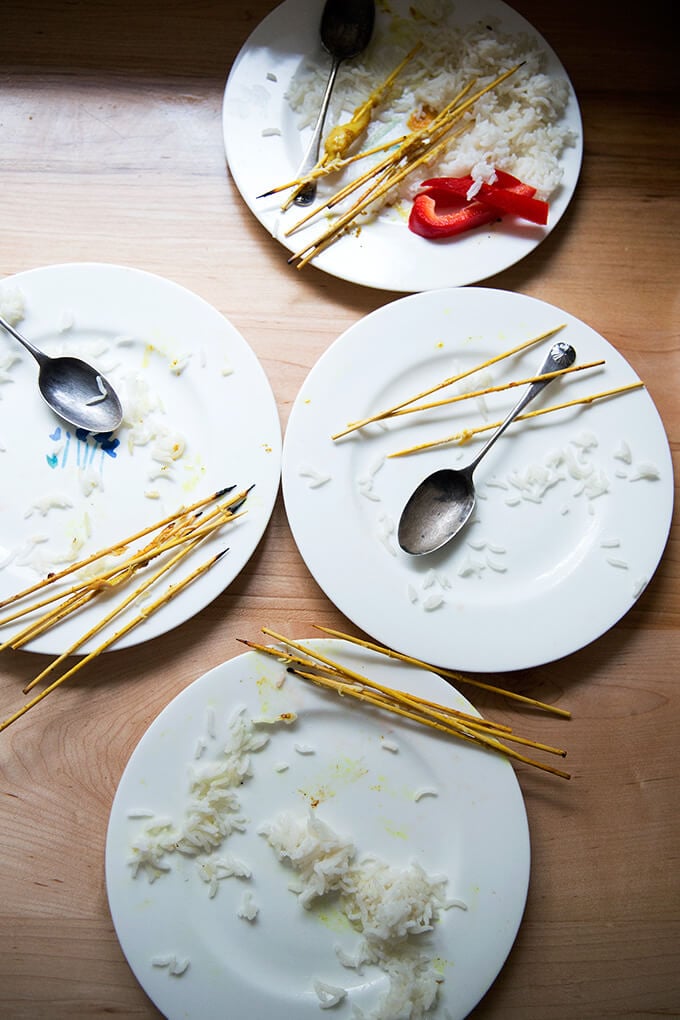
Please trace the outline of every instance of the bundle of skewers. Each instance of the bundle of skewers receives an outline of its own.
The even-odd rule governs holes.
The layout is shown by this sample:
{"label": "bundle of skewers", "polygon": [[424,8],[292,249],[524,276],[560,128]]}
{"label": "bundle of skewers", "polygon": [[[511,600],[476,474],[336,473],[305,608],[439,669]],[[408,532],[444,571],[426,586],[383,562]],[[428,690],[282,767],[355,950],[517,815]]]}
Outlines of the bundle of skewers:
{"label": "bundle of skewers", "polygon": [[102,616],[33,678],[23,689],[25,695],[45,681],[98,634],[102,632],[127,610],[133,612],[115,629],[109,631],[100,644],[62,672],[30,700],[0,724],[0,733],[98,656],[152,616],[214,566],[228,552],[227,547],[213,554],[187,574],[169,584],[162,593],[154,598],[152,590],[204,542],[241,517],[246,511],[243,507],[251,488],[234,493],[235,485],[220,490],[57,572],[0,602],[0,611],[7,610],[0,618],[0,629],[20,620],[27,620],[20,629],[0,643],[0,650],[22,648],[54,627],[98,601],[107,602],[120,590],[123,597],[110,608],[103,607]]}
{"label": "bundle of skewers", "polygon": [[[261,632],[279,644],[269,645],[238,639],[252,650],[277,659],[286,665],[289,674],[378,711],[387,712],[445,735],[451,736],[562,778],[569,779],[570,774],[548,763],[529,756],[509,745],[515,744],[526,748],[564,758],[565,750],[518,735],[509,725],[493,721],[389,687],[327,656],[321,649],[293,640],[267,627],[262,627]],[[568,710],[529,697],[508,689],[500,688],[451,670],[441,668],[378,644],[316,624],[316,629],[333,638],[348,642],[384,656],[439,675],[457,684],[466,684],[511,700],[525,707],[546,712],[567,719],[571,717]]]}
{"label": "bundle of skewers", "polygon": [[[436,161],[468,127],[466,116],[482,96],[499,86],[524,66],[521,62],[497,75],[493,80],[477,89],[475,80],[469,81],[443,109],[405,135],[355,153],[350,152],[367,129],[373,111],[388,91],[403,68],[419,50],[417,45],[378,88],[355,109],[350,121],[332,130],[325,141],[323,154],[315,167],[308,174],[276,186],[260,195],[260,199],[284,192],[291,192],[281,207],[285,212],[305,185],[345,170],[357,161],[384,155],[371,163],[368,169],[334,192],[331,196],[312,207],[307,213],[286,229],[285,236],[290,236],[318,217],[338,213],[332,221],[317,237],[305,244],[287,260],[300,269],[356,225],[358,218],[378,203],[382,203],[415,171]],[[346,202],[360,192],[348,206]]]}

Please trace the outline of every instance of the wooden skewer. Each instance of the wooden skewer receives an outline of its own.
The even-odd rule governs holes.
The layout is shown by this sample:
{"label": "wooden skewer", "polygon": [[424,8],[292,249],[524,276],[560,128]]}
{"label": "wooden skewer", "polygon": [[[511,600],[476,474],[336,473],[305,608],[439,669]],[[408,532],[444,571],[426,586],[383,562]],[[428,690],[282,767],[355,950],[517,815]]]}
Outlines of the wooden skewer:
{"label": "wooden skewer", "polygon": [[[322,166],[330,160],[336,157],[342,157],[347,150],[362,135],[369,125],[372,111],[391,87],[400,73],[422,47],[422,43],[418,41],[394,70],[390,73],[386,79],[371,92],[367,99],[357,106],[348,122],[333,129],[328,134],[324,143],[324,152],[317,166]],[[300,188],[298,188],[288,199],[282,207],[283,212],[291,205]],[[344,132],[344,137],[338,143],[337,135]]]}
{"label": "wooden skewer", "polygon": [[553,328],[521,343],[469,369],[449,377],[434,385],[383,410],[361,420],[349,423],[346,428],[332,435],[331,439],[336,440],[360,428],[393,415],[399,410],[470,376],[534,345],[554,335],[564,328],[566,324],[561,324]]}
{"label": "wooden skewer", "polygon": [[180,582],[170,586],[162,596],[129,621],[119,630],[107,639],[96,649],[84,657],[69,670],[55,680],[21,708],[6,719],[0,725],[0,733],[25,714],[54,690],[140,623],[147,619],[150,615],[177,595],[196,579],[212,567],[228,550],[224,550],[213,556]]}
{"label": "wooden skewer", "polygon": [[[411,710],[415,709],[423,715],[440,722],[449,722],[453,725],[465,720],[468,726],[478,729],[486,730],[490,728],[498,734],[535,748],[565,757],[566,752],[561,749],[519,737],[511,736],[511,728],[500,724],[489,724],[476,717],[436,703],[426,701],[416,696],[389,688],[326,657],[316,650],[276,634],[267,628],[262,627],[263,632],[275,637],[284,644],[299,650],[331,667],[334,674],[338,674],[347,679],[338,679],[336,675],[324,678],[330,684],[347,685],[348,679],[353,692],[357,689],[369,689],[379,696],[406,706]],[[303,674],[309,679],[318,678],[318,674]],[[291,667],[292,672],[299,673],[297,669]]]}
{"label": "wooden skewer", "polygon": [[[582,397],[518,415],[515,421],[527,420],[557,411],[580,405],[589,405],[598,400],[612,397],[644,387],[644,383],[640,381]],[[503,423],[499,421],[463,430],[441,439],[418,444],[387,454],[387,458],[396,458],[420,452],[453,442],[466,442],[475,435],[497,428]]]}
{"label": "wooden skewer", "polygon": [[[417,152],[421,143],[425,145],[425,152],[429,158],[433,157],[432,147],[450,128],[449,118],[453,118],[456,109],[475,84],[474,80],[465,86],[437,116],[433,122],[418,129],[405,137],[397,150],[389,154],[384,160],[341,188],[336,194],[323,203],[318,205],[295,223],[287,234],[293,233],[312,218],[327,209],[331,209],[373,178],[384,173],[388,174],[415,150]],[[479,94],[474,98],[480,98]]]}
{"label": "wooden skewer", "polygon": [[[229,508],[241,502],[250,490],[245,490],[214,509],[206,517],[198,513],[184,524],[178,519],[176,526],[161,533],[156,540],[143,548],[128,559],[92,577],[22,608],[0,619],[0,627],[4,625],[54,602],[86,590],[104,590],[125,580],[138,568],[145,566],[153,559],[187,541],[189,537],[205,534],[239,518],[245,511],[234,513]],[[0,646],[0,651],[10,646],[14,647],[14,637]],[[221,516],[224,520],[210,523]],[[171,536],[161,541],[164,534]]]}
{"label": "wooden skewer", "polygon": [[[500,752],[506,756],[533,766],[562,778],[569,779],[570,774],[542,762],[531,759],[507,746],[495,737],[462,725],[448,725],[412,712],[397,703],[388,708],[395,714],[405,717],[439,731],[463,737],[490,749]],[[338,685],[330,681],[326,684],[339,692],[382,708],[387,707],[382,700],[373,696],[370,692],[359,690],[350,684],[345,684],[342,691],[338,691]],[[324,685],[323,679],[313,674],[308,674],[305,678]],[[295,670],[291,670],[297,675],[301,675]]]}
{"label": "wooden skewer", "polygon": [[605,364],[605,360],[601,359],[596,361],[575,365],[543,374],[488,387],[475,391],[469,391],[436,401],[400,408],[387,418],[397,417],[450,405],[469,399],[474,399],[501,392],[540,381],[549,380],[569,374],[599,367]]}
{"label": "wooden skewer", "polygon": [[[285,236],[289,236],[297,231],[310,220],[318,216],[326,210],[331,210],[372,179],[387,180],[391,172],[408,154],[421,139],[432,133],[432,124],[400,139],[395,139],[393,144],[399,147],[390,153],[380,162],[367,170],[359,176],[346,184],[324,202],[318,204],[301,217],[286,231]],[[446,109],[450,109],[463,99],[474,83],[469,83],[452,101]],[[431,159],[432,153],[427,150]],[[294,257],[288,261],[294,261]]]}
{"label": "wooden skewer", "polygon": [[292,188],[298,188],[309,182],[322,178],[336,172],[340,172],[348,166],[365,158],[392,149],[406,141],[409,136],[405,135],[384,142],[380,144],[341,159],[334,159],[321,166],[316,167],[304,176],[277,186],[257,196],[257,199],[267,198]]}
{"label": "wooden skewer", "polygon": [[71,565],[58,572],[52,574],[31,586],[0,602],[0,609],[5,607],[64,577],[71,573],[83,568],[98,559],[109,554],[117,554],[124,550],[129,544],[178,519],[206,505],[232,490],[236,486],[232,485],[221,489],[185,508],[179,510],[157,522],[116,543],[98,551],[85,559]]}
{"label": "wooden skewer", "polygon": [[168,562],[164,564],[123,599],[46,667],[23,688],[23,693],[27,693],[48,675],[67,658],[76,652],[85,642],[98,633],[133,602],[140,598],[158,579],[171,570],[188,554],[193,551],[203,538],[196,538],[179,550]]}
{"label": "wooden skewer", "polygon": [[57,606],[37,620],[30,623],[0,644],[0,651],[4,651],[10,648],[16,650],[57,624],[69,615],[83,607],[98,595],[96,590],[80,590],[76,592],[61,605]]}
{"label": "wooden skewer", "polygon": [[376,707],[397,713],[414,721],[428,725],[435,723],[434,727],[457,735],[461,733],[469,735],[471,731],[484,737],[507,740],[561,757],[566,757],[565,750],[520,736],[512,731],[511,727],[489,723],[485,720],[462,713],[438,712],[421,712],[415,702],[398,691],[387,688],[362,688],[349,682],[313,673],[308,673],[294,667],[289,667],[289,672],[322,686],[335,690],[342,696],[347,694],[362,700],[368,701]]}
{"label": "wooden skewer", "polygon": [[402,180],[427,159],[431,159],[450,144],[450,139],[442,138],[476,101],[516,72],[522,66],[521,62],[500,75],[492,82],[480,89],[470,97],[458,105],[446,118],[440,114],[432,124],[415,132],[412,140],[406,142],[394,156],[393,165],[397,164],[401,158],[400,150],[413,148],[415,142],[427,137],[428,141],[422,143],[422,153],[395,171],[386,187],[372,189],[320,236],[291,257],[288,262],[297,262],[299,269],[331,243],[356,217],[365,208]]}
{"label": "wooden skewer", "polygon": [[523,703],[529,706],[555,714],[565,718],[571,718],[571,713],[566,710],[537,700],[507,689],[497,687],[475,679],[470,678],[456,671],[441,668],[421,660],[398,652],[385,646],[361,639],[321,625],[314,624],[315,629],[327,634],[403,662],[423,669],[429,672],[433,672],[453,681],[465,683],[491,693],[497,694]]}
{"label": "wooden skewer", "polygon": [[[463,720],[482,729],[511,734],[512,727],[490,721],[422,698],[414,694],[407,694],[385,687],[366,677],[362,677],[361,681],[353,679],[346,667],[337,662],[332,666],[319,666],[318,661],[284,652],[271,646],[262,645],[242,639],[236,639],[254,650],[271,656],[289,665],[295,665],[322,671],[320,675],[337,682],[358,684],[363,687],[370,688],[377,692],[383,692],[383,696],[403,701],[436,718],[453,718]],[[315,651],[310,648],[310,655],[316,655]]]}
{"label": "wooden skewer", "polygon": [[431,161],[447,148],[452,140],[462,134],[465,128],[461,128],[452,138],[446,138],[437,145],[433,145],[415,159],[398,169],[386,171],[357,201],[349,210],[339,216],[327,230],[288,259],[289,264],[297,262],[296,269],[301,269],[320,253],[332,244],[356,219],[358,215],[382,197],[425,162]]}
{"label": "wooden skewer", "polygon": [[565,750],[520,736],[512,731],[511,727],[455,710],[443,705],[438,705],[381,685],[371,680],[367,686],[361,686],[334,676],[326,676],[315,673],[309,673],[291,666],[288,671],[296,675],[336,690],[342,694],[352,694],[358,697],[365,697],[368,691],[373,704],[391,711],[397,703],[408,709],[408,717],[420,722],[430,719],[457,733],[463,727],[477,731],[485,735],[504,739],[561,757],[566,757]]}

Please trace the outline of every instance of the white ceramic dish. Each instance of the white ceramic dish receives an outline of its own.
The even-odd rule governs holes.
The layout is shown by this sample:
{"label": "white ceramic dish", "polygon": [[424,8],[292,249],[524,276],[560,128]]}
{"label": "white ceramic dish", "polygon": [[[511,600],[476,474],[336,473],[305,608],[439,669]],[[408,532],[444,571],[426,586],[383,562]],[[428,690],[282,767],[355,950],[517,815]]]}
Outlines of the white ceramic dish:
{"label": "white ceramic dish", "polygon": [[[362,975],[339,965],[334,948],[338,943],[351,953],[359,937],[328,903],[306,911],[287,887],[291,876],[256,828],[284,810],[305,816],[311,807],[332,829],[354,840],[358,853],[369,852],[400,868],[417,859],[426,872],[448,877],[447,896],[463,900],[468,909],[451,908],[441,913],[432,944],[444,978],[434,1016],[460,1020],[478,1003],[500,970],[516,936],[526,901],[530,862],[528,828],[522,796],[511,765],[501,757],[357,706],[290,676],[280,688],[286,667],[270,658],[251,651],[213,669],[184,690],[154,721],[130,758],[112,805],[106,848],[106,883],[114,924],[124,952],[141,986],[169,1020],[190,1016],[211,1020],[230,1015],[258,1020],[317,1020],[320,1005],[312,984],[316,978],[350,989],[347,999],[333,1010],[334,1017],[350,1018],[352,1002],[370,1009],[385,987],[385,975],[368,965]],[[270,727],[270,745],[251,756],[252,776],[239,789],[240,812],[247,821],[244,831],[231,834],[213,856],[233,855],[251,866],[251,880],[223,879],[213,899],[198,874],[196,859],[168,854],[169,871],[150,884],[144,874],[131,877],[131,846],[149,820],[134,816],[145,811],[179,822],[188,802],[188,767],[208,765],[219,757],[231,713],[242,706],[253,716],[297,712],[295,725]],[[313,641],[328,655],[395,688],[417,690],[422,696],[475,712],[466,700],[439,678],[339,641]],[[243,921],[236,913],[245,887],[260,909],[255,922]],[[166,956],[189,964],[180,977],[151,962]],[[199,762],[193,757],[196,746],[205,747]],[[433,795],[417,797],[427,787]]]}
{"label": "white ceramic dish", "polygon": [[[203,608],[233,580],[254,551],[270,518],[280,479],[281,427],[270,385],[252,350],[232,325],[202,298],[169,281],[135,269],[99,264],[71,264],[24,272],[0,282],[0,301],[22,294],[25,311],[19,330],[49,353],[73,352],[101,368],[124,398],[133,385],[146,387],[149,404],[146,422],[154,421],[155,435],[146,444],[129,447],[131,429],[124,423],[113,438],[97,438],[64,425],[44,404],[37,389],[37,365],[16,343],[0,329],[0,365],[4,365],[0,390],[0,464],[5,481],[0,497],[0,599],[25,588],[46,575],[130,535],[180,508],[233,483],[236,492],[254,485],[244,518],[195,550],[176,574],[160,581],[156,595],[225,546],[230,550],[210,571],[120,641],[116,647],[134,644],[166,632]],[[60,653],[104,615],[97,603],[26,645],[36,652]],[[162,448],[178,439],[185,445],[182,455],[164,465],[159,458],[159,436],[166,430]],[[2,628],[2,639],[17,631],[23,620]],[[102,641],[105,631],[82,646],[87,652]],[[132,607],[114,623],[117,628],[140,607]]]}
{"label": "white ceramic dish", "polygon": [[[285,0],[253,31],[233,64],[226,86],[223,105],[223,130],[228,167],[244,200],[263,226],[291,252],[317,237],[320,227],[314,222],[287,238],[283,232],[301,216],[295,207],[281,216],[281,197],[257,198],[271,187],[294,178],[305,151],[311,129],[300,131],[285,96],[287,86],[307,55],[316,53],[323,67],[329,61],[320,46],[318,34],[321,6],[318,0]],[[582,123],[577,99],[570,84],[570,99],[563,118],[578,140],[562,153],[563,182],[552,198],[547,227],[497,225],[445,243],[432,243],[409,232],[403,214],[384,215],[357,236],[346,236],[315,258],[313,265],[333,276],[375,288],[409,292],[474,283],[502,271],[528,255],[556,226],[571,200],[580,171],[582,155]],[[487,17],[509,33],[526,34],[537,40],[546,54],[546,73],[569,80],[557,55],[522,16],[500,0],[461,0],[455,4],[455,25],[465,25]],[[387,31],[390,15],[378,6],[374,39]],[[396,0],[394,11],[407,12],[407,0]]]}
{"label": "white ceramic dish", "polygon": [[[673,501],[673,471],[667,438],[654,404],[645,389],[513,425],[475,472],[479,500],[474,522],[438,553],[413,558],[399,549],[393,531],[406,500],[420,480],[438,467],[463,465],[481,445],[481,436],[462,448],[454,444],[407,457],[385,460],[386,455],[418,442],[441,438],[482,422],[499,421],[517,400],[517,390],[487,396],[485,409],[470,401],[360,430],[338,441],[330,438],[348,423],[393,405],[450,376],[565,322],[559,337],[574,345],[579,363],[605,358],[605,367],[550,384],[531,409],[637,381],[635,371],[607,341],[584,323],[548,303],[509,292],[480,288],[459,288],[404,297],[363,318],[334,342],[311,371],[292,408],[284,442],[283,489],[288,518],[299,549],[316,581],[342,612],[381,643],[441,666],[480,671],[505,671],[538,665],[568,654],[603,634],[629,610],[659,564],[669,531]],[[608,491],[598,496],[570,474],[574,464],[562,463],[559,479],[537,504],[521,497],[510,476],[544,464],[556,450],[581,459],[596,479],[602,471]],[[532,376],[550,340],[508,361],[500,362],[479,381],[486,385]],[[647,464],[658,471],[656,480],[637,477]]]}

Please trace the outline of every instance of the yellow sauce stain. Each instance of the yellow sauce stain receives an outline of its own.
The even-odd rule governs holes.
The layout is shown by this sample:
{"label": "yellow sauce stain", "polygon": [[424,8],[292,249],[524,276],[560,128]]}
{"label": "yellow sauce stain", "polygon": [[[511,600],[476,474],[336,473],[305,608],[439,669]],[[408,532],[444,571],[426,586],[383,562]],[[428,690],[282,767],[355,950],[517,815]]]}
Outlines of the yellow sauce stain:
{"label": "yellow sauce stain", "polygon": [[384,828],[387,833],[394,838],[405,840],[409,838],[407,833],[403,828],[399,828],[392,822],[388,819],[383,819],[382,822]]}
{"label": "yellow sauce stain", "polygon": [[192,492],[199,484],[203,479],[206,473],[206,466],[200,454],[196,454],[192,457],[183,456],[179,462],[184,474],[181,483],[182,490],[185,492]]}
{"label": "yellow sauce stain", "polygon": [[307,788],[298,790],[302,795],[309,800],[312,807],[316,807],[320,804],[336,796],[340,788],[353,784],[369,773],[367,769],[360,760],[349,758],[340,758],[321,772],[314,783]]}
{"label": "yellow sauce stain", "polygon": [[413,112],[408,119],[407,125],[411,131],[416,131],[430,124],[436,115],[436,111],[431,107],[425,104]]}
{"label": "yellow sauce stain", "polygon": [[157,348],[152,343],[147,343],[145,346],[143,355],[142,360],[142,368],[148,368],[151,360],[152,355],[157,352]]}
{"label": "yellow sauce stain", "polygon": [[270,444],[266,442],[262,444],[262,447],[266,453],[270,453],[272,452],[272,448]]}
{"label": "yellow sauce stain", "polygon": [[315,909],[313,904],[311,909],[313,909],[319,921],[330,931],[340,934],[355,931],[347,917],[339,908],[325,906],[321,909]]}

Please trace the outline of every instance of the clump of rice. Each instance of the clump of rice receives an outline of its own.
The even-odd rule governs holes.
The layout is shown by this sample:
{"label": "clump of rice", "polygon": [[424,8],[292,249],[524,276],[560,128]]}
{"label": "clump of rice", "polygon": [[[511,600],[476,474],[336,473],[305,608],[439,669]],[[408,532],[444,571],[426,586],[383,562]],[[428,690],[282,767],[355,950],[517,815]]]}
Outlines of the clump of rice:
{"label": "clump of rice", "polygon": [[[466,130],[436,162],[417,171],[405,180],[397,198],[411,199],[422,180],[430,176],[471,174],[477,183],[493,180],[494,167],[510,172],[537,188],[538,196],[547,200],[560,184],[563,173],[559,158],[566,147],[575,143],[573,132],[562,122],[570,94],[568,80],[546,74],[546,56],[537,38],[526,33],[511,35],[501,29],[496,21],[485,19],[463,27],[450,24],[450,3],[419,3],[422,16],[410,18],[392,15],[386,30],[376,34],[365,54],[341,66],[327,123],[329,127],[348,120],[354,110],[392,72],[417,41],[423,46],[399,75],[390,93],[374,112],[371,126],[360,147],[367,147],[409,130],[405,124],[414,113],[438,112],[474,79],[476,90],[493,81],[498,75],[524,60],[524,65],[500,85],[478,100],[465,117]],[[316,117],[328,74],[327,62],[308,59],[299,66],[285,94],[300,129],[310,126]]]}
{"label": "clump of rice", "polygon": [[[183,819],[179,823],[154,817],[147,823],[132,844],[129,862],[134,877],[144,872],[151,883],[171,869],[166,855],[177,853],[190,857],[209,855],[218,850],[232,833],[245,831],[246,821],[240,813],[240,800],[236,791],[252,776],[251,755],[268,745],[269,735],[260,733],[244,708],[239,708],[231,717],[228,724],[228,735],[221,755],[214,760],[190,767],[189,794]],[[230,875],[249,877],[243,867],[232,858],[205,867],[202,876],[209,886],[211,896],[215,896],[217,880]]]}
{"label": "clump of rice", "polygon": [[[346,967],[360,969],[364,963],[372,963],[382,969],[389,979],[389,988],[371,1013],[356,1013],[372,1020],[418,1020],[435,1006],[441,976],[434,967],[431,945],[422,942],[422,936],[432,931],[441,910],[451,905],[445,895],[447,880],[441,876],[429,876],[416,861],[400,869],[370,855],[357,860],[355,843],[333,831],[326,823],[311,813],[304,818],[285,812],[259,828],[281,860],[290,865],[295,874],[289,888],[297,894],[301,904],[307,909],[317,898],[334,893],[338,895],[344,914],[362,937],[353,956],[338,951],[338,959]],[[340,1002],[340,989],[333,989]]]}

